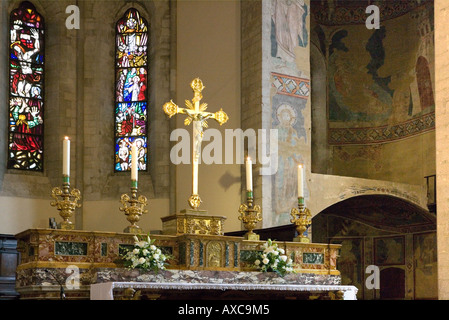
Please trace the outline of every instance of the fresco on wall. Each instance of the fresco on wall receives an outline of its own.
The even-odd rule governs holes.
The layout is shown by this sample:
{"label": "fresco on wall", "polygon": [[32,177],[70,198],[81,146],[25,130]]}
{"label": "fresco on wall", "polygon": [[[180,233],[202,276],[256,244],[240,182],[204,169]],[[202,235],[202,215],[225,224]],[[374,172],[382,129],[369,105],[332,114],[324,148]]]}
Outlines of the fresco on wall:
{"label": "fresco on wall", "polygon": [[[278,130],[278,170],[272,177],[273,194],[272,199],[272,207],[274,211],[272,218],[273,225],[290,224],[290,210],[297,205],[297,168],[300,163],[304,164],[304,159],[301,153],[301,145],[305,144],[307,139],[306,132],[304,125],[304,117],[302,112],[305,108],[307,100],[303,97],[294,94],[290,91],[285,91],[279,90],[277,94],[272,97],[272,128]],[[304,79],[296,79],[295,83],[298,84],[304,81]],[[275,87],[276,77],[272,77],[274,78],[273,86]]]}
{"label": "fresco on wall", "polygon": [[[268,178],[271,190],[270,197],[266,197],[266,202],[270,208],[270,216],[264,219],[264,225],[271,226],[290,224],[290,212],[293,207],[297,207],[298,196],[297,191],[297,170],[298,164],[305,164],[309,152],[306,127],[306,104],[310,95],[309,62],[309,30],[310,0],[272,0],[266,4],[270,14],[264,22],[264,26],[271,29],[271,33],[266,34],[268,71],[270,75],[270,86],[265,92],[269,98],[269,105],[265,112],[266,120],[270,122],[271,128],[278,130],[278,168],[277,173]],[[305,185],[306,200],[308,194],[307,186]],[[305,172],[311,169],[306,167]]]}
{"label": "fresco on wall", "polygon": [[437,249],[436,232],[431,233],[417,234],[414,237],[414,244],[415,250],[414,254],[415,270],[415,299],[436,299],[438,291],[437,284]]}
{"label": "fresco on wall", "polygon": [[299,46],[302,47],[306,47],[308,43],[308,34],[306,20],[308,13],[308,7],[304,0],[274,0],[272,3],[272,22],[271,26],[272,30],[271,39],[271,55],[274,57],[281,57],[288,60],[293,60],[295,57],[295,48]]}
{"label": "fresco on wall", "polygon": [[[338,207],[336,211],[343,216],[339,216],[323,211],[313,217],[314,243],[318,238],[323,243],[342,244],[337,263],[337,268],[341,273],[342,285],[353,285],[360,289],[357,294],[357,299],[378,299],[380,293],[380,298],[404,298],[405,283],[407,283],[406,299],[437,299],[437,247],[435,225],[433,231],[410,233],[394,233],[381,227],[369,225],[364,221],[357,221],[345,215],[345,210]],[[369,275],[365,270],[368,265],[377,265],[381,271],[381,290],[372,291],[365,287],[365,281]],[[395,282],[395,276],[403,277]],[[363,210],[362,216],[369,211]]]}
{"label": "fresco on wall", "polygon": [[403,265],[405,262],[405,244],[403,235],[398,237],[374,238],[374,257],[375,265],[379,266],[392,265]]}
{"label": "fresco on wall", "polygon": [[378,143],[400,139],[434,129],[435,125],[434,111],[435,107],[432,73],[433,67],[433,40],[433,29],[431,25],[430,9],[426,6],[422,6],[407,14],[382,22],[380,29],[369,30],[363,25],[336,26],[329,36],[330,43],[328,49],[328,84],[329,144],[353,144]]}
{"label": "fresco on wall", "polygon": [[364,272],[363,267],[364,251],[363,238],[350,238],[340,239],[336,238],[331,241],[332,244],[340,244],[342,245],[340,250],[339,257],[337,261],[337,270],[339,270],[341,274],[341,281],[342,285],[351,285],[357,287],[358,291],[357,295],[359,299],[363,297],[364,293]]}
{"label": "fresco on wall", "polygon": [[269,41],[271,52],[267,52],[271,57],[271,63],[274,70],[287,74],[304,77],[309,74],[309,70],[308,55],[309,57],[308,47],[310,42],[309,27],[310,5],[309,0],[272,0],[270,10],[270,25],[271,29]]}
{"label": "fresco on wall", "polygon": [[[366,9],[368,5],[373,4],[374,1],[370,0],[330,0],[326,1],[313,1],[312,12],[313,17],[318,23],[329,26],[336,25],[342,25],[365,24],[366,18],[367,18]],[[380,1],[376,1],[375,4],[379,9],[380,17],[380,21],[385,21],[396,18],[411,11],[412,10],[425,4],[433,5],[434,0],[405,0],[401,1],[391,0],[384,0]]]}

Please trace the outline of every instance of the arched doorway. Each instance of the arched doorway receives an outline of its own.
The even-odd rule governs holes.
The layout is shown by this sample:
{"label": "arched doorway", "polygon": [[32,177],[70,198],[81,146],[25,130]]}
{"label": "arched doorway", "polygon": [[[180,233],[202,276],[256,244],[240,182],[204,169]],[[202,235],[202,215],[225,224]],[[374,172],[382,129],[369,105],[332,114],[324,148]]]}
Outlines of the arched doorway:
{"label": "arched doorway", "polygon": [[[312,232],[313,242],[320,243],[337,243],[342,245],[339,257],[337,261],[337,268],[341,272],[342,285],[355,285],[358,289],[358,299],[436,299],[437,268],[436,253],[436,216],[425,209],[401,198],[385,195],[365,195],[353,197],[337,203],[327,208],[315,216],[312,223]],[[380,288],[368,288],[365,282],[370,273],[365,272],[370,265],[376,266],[380,272]],[[429,253],[423,256],[423,252]]]}

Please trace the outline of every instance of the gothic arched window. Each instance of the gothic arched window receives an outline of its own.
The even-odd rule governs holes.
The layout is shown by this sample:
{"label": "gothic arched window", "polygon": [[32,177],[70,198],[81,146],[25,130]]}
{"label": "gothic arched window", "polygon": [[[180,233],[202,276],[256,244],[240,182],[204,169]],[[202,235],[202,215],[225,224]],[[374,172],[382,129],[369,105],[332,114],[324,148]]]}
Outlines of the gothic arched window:
{"label": "gothic arched window", "polygon": [[147,95],[148,79],[147,75],[148,55],[148,24],[140,15],[136,9],[129,9],[117,23],[116,28],[115,89],[115,171],[117,172],[130,170],[131,164],[131,144],[136,143],[138,151],[138,170],[147,170],[148,153],[147,142],[148,114],[148,99]]}
{"label": "gothic arched window", "polygon": [[11,12],[10,17],[9,68],[9,123],[8,146],[8,159],[7,168],[12,169],[17,169],[37,171],[43,171],[43,123],[44,103],[43,99],[44,87],[44,22],[42,17],[31,3],[26,1],[21,3],[18,8]]}

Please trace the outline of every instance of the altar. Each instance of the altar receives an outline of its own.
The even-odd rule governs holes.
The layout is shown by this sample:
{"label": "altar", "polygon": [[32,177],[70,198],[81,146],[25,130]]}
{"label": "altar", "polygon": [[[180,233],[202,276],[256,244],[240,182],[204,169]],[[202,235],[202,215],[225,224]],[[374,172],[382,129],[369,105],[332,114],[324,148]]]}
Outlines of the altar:
{"label": "altar", "polygon": [[342,286],[340,274],[336,264],[340,245],[281,241],[277,243],[294,261],[294,272],[281,277],[273,272],[261,272],[252,264],[254,255],[261,251],[265,241],[255,240],[247,240],[243,237],[217,235],[183,234],[151,235],[156,245],[173,257],[166,269],[158,272],[147,272],[137,269],[128,270],[120,262],[120,252],[134,245],[133,233],[100,232],[77,230],[45,229],[30,229],[16,235],[21,258],[16,274],[16,290],[22,299],[71,299],[84,300],[97,298],[112,299],[137,298],[135,294],[129,295],[130,291],[140,292],[139,297],[145,299],[264,299],[356,299],[357,288],[350,286]]}
{"label": "altar", "polygon": [[[21,260],[16,271],[16,290],[22,299],[193,299],[356,299],[357,288],[350,286],[342,286],[337,264],[340,245],[312,243],[305,232],[311,224],[312,215],[304,201],[304,184],[303,165],[298,165],[298,207],[291,209],[291,222],[296,226],[297,236],[290,241],[272,241],[268,248],[254,231],[258,222],[262,221],[262,210],[253,195],[251,158],[246,159],[246,202],[235,209],[240,213],[238,217],[247,231],[244,236],[224,235],[223,225],[226,218],[199,208],[202,201],[198,193],[198,169],[203,133],[203,128],[207,128],[207,120],[212,119],[223,125],[229,118],[222,109],[214,113],[206,112],[207,103],[200,103],[204,86],[201,80],[196,78],[191,83],[195,98],[186,101],[186,108],[180,108],[172,101],[165,103],[162,110],[170,117],[180,113],[188,116],[183,123],[193,125],[192,182],[192,193],[188,200],[189,208],[162,218],[162,233],[151,235],[151,245],[158,248],[158,255],[162,254],[170,257],[166,267],[148,271],[137,268],[138,260],[146,261],[145,257],[133,258],[132,268],[125,268],[123,257],[126,252],[140,251],[136,234],[145,234],[138,224],[142,215],[147,213],[148,199],[138,190],[137,146],[133,143],[131,147],[131,182],[130,193],[121,194],[120,201],[122,206],[118,209],[124,213],[129,224],[122,233],[76,230],[70,220],[76,208],[80,207],[81,191],[70,187],[70,139],[63,140],[63,186],[53,188],[51,205],[57,208],[63,220],[57,229],[28,229],[16,235],[17,249],[21,254]],[[273,260],[273,265],[266,269],[268,256],[273,254],[274,247],[276,251]],[[277,265],[289,265],[280,272]]]}

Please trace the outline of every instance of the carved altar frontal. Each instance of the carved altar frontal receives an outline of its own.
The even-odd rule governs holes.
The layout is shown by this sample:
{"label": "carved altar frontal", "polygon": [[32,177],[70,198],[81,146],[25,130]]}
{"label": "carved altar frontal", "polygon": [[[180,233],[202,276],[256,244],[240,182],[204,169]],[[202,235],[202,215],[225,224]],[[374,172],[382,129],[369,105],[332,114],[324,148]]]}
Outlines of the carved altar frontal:
{"label": "carved altar frontal", "polygon": [[[239,237],[206,234],[150,235],[159,248],[173,257],[165,271],[160,271],[157,276],[137,270],[126,270],[120,263],[120,253],[124,250],[132,247],[134,243],[133,234],[123,233],[51,229],[30,229],[16,235],[21,258],[17,271],[16,289],[21,295],[21,299],[59,299],[61,285],[66,284],[69,278],[73,287],[64,291],[68,299],[89,299],[90,285],[110,281],[170,281],[175,278],[181,281],[215,281],[219,278],[221,282],[230,280],[235,283],[282,281],[287,280],[272,273],[259,273],[252,264],[254,257],[261,249],[265,241],[252,241]],[[339,285],[341,281],[340,274],[336,266],[338,251],[341,245],[291,242],[276,242],[294,262],[296,273],[288,276],[289,281],[299,284],[322,285]]]}

